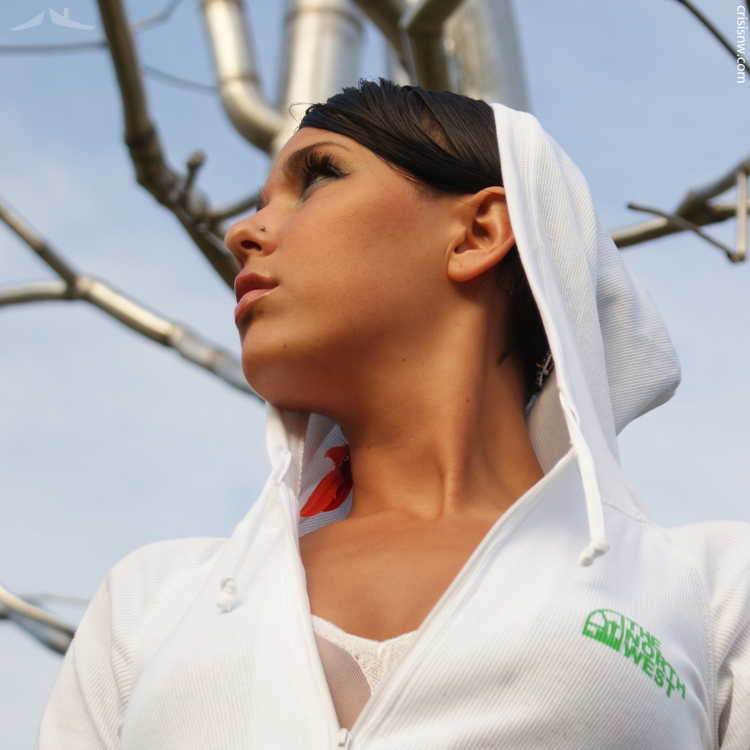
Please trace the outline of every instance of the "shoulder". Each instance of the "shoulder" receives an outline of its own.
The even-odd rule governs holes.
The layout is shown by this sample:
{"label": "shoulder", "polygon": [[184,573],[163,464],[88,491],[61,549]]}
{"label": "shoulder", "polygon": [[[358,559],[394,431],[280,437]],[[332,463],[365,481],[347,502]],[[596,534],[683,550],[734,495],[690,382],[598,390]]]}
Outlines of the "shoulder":
{"label": "shoulder", "polygon": [[116,564],[108,573],[88,607],[65,658],[48,703],[41,725],[37,748],[81,747],[114,749],[119,746],[118,732],[122,712],[128,704],[135,682],[135,666],[140,652],[150,635],[165,627],[195,594],[209,573],[227,540],[201,538],[169,541],[151,544],[135,551]]}
{"label": "shoulder", "polygon": [[226,539],[204,538],[193,538],[153,543],[136,550],[118,562],[109,572],[97,591],[82,620],[72,644],[73,654],[98,644],[116,652],[124,661],[132,661],[145,637],[173,615],[197,590],[208,575],[214,562],[226,543]]}
{"label": "shoulder", "polygon": [[202,583],[227,542],[225,538],[189,538],[153,543],[137,549],[118,562],[109,572],[101,588],[106,590],[112,617],[123,617],[135,623],[141,623],[157,610],[170,610]]}
{"label": "shoulder", "polygon": [[151,592],[160,592],[165,588],[197,573],[211,564],[222,550],[227,541],[225,538],[188,538],[157,542],[141,547],[120,560],[109,572],[108,577],[111,583],[130,588],[140,588],[146,597]]}
{"label": "shoulder", "polygon": [[682,527],[661,530],[664,540],[691,568],[703,590],[707,611],[714,633],[714,642],[719,660],[746,628],[750,614],[750,524],[730,521],[704,522]]}
{"label": "shoulder", "polygon": [[693,565],[699,575],[711,589],[721,589],[730,584],[734,586],[742,582],[750,583],[750,524],[741,522],[725,521],[714,521],[661,530],[666,541],[680,554]]}

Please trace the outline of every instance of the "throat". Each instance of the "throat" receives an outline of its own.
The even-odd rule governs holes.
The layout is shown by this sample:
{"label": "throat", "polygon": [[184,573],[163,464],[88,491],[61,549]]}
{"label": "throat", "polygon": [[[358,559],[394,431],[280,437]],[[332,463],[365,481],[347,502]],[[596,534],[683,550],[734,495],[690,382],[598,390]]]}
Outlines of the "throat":
{"label": "throat", "polygon": [[308,595],[312,614],[327,620],[350,635],[371,641],[388,641],[417,630],[447,590],[499,516],[492,518],[440,518],[429,522],[405,517],[399,513],[382,513],[360,518],[348,518],[305,535],[300,541],[300,550],[306,574]]}

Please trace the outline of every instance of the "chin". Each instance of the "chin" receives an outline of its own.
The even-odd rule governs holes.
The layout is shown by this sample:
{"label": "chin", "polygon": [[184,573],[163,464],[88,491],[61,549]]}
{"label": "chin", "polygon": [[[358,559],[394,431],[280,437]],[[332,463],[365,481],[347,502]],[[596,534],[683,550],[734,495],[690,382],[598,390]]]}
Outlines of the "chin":
{"label": "chin", "polygon": [[310,378],[305,375],[309,368],[305,366],[307,359],[295,357],[291,345],[277,345],[269,347],[243,347],[242,364],[243,372],[248,383],[263,399],[280,409],[292,411],[311,411],[315,402],[311,392]]}
{"label": "chin", "polygon": [[336,358],[318,351],[312,352],[309,345],[294,346],[291,342],[287,345],[264,348],[243,348],[242,366],[247,382],[266,401],[281,410],[297,412],[323,414],[329,416],[338,411],[343,394],[347,391],[347,376],[343,367],[337,365]]}

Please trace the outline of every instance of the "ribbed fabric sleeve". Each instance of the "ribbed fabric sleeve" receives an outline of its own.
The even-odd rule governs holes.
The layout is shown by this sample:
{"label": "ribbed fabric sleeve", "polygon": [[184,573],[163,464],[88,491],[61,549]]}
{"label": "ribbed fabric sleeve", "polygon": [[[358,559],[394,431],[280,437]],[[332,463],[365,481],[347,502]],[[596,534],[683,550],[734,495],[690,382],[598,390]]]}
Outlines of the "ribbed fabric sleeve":
{"label": "ribbed fabric sleeve", "polygon": [[127,556],[112,569],[99,588],[86,611],[63,663],[43,716],[36,746],[37,750],[118,750],[121,719],[134,686],[134,669],[144,638],[154,633],[202,583],[211,563],[226,542],[222,539],[186,539],[149,545]]}
{"label": "ribbed fabric sleeve", "polygon": [[750,746],[750,525],[732,522],[712,522],[675,529],[668,532],[676,547],[693,561],[704,587],[713,640],[714,662],[714,733],[717,746],[729,750],[748,750]]}

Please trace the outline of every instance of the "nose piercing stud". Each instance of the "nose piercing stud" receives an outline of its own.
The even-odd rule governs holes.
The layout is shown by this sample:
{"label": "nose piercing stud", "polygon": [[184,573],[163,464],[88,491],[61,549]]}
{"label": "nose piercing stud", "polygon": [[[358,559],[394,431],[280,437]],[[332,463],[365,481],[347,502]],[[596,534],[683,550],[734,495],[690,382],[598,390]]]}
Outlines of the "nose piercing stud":
{"label": "nose piercing stud", "polygon": [[264,232],[266,229],[266,227],[265,226],[261,226],[260,229],[260,231]]}

